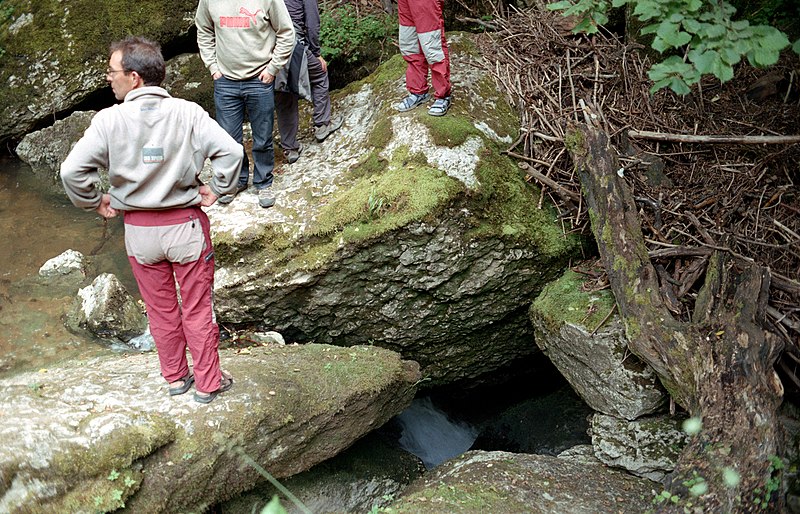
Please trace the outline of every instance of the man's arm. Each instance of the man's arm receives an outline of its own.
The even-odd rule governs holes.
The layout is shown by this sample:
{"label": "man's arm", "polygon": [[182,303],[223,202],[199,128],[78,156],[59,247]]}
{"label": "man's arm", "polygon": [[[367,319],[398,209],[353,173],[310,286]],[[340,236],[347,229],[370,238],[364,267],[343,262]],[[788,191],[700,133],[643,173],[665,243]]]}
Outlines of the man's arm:
{"label": "man's arm", "polygon": [[98,119],[102,114],[98,113],[82,137],[75,145],[61,165],[60,170],[60,176],[67,195],[74,205],[85,210],[96,210],[105,217],[109,217],[98,209],[104,209],[108,213],[110,208],[113,212],[112,216],[117,213],[109,205],[110,197],[103,203],[104,197],[96,186],[100,181],[100,176],[98,168],[108,168],[108,150],[107,141],[99,127]]}
{"label": "man's arm", "polygon": [[244,152],[243,147],[238,143],[215,121],[201,108],[197,106],[198,113],[195,118],[193,135],[196,139],[196,143],[202,151],[204,157],[210,159],[213,169],[212,177],[208,184],[209,191],[202,189],[206,186],[201,186],[200,192],[201,198],[201,205],[211,204],[216,198],[211,200],[209,193],[218,197],[236,190]]}
{"label": "man's arm", "polygon": [[263,72],[274,77],[278,71],[286,65],[291,57],[295,43],[295,32],[291,18],[285,5],[282,0],[275,0],[270,3],[269,14],[269,18],[271,25],[277,36],[275,47],[273,51],[272,58]]}
{"label": "man's arm", "polygon": [[201,59],[213,77],[220,72],[217,64],[216,51],[216,38],[214,21],[211,17],[208,7],[207,0],[200,0],[196,13],[195,19],[195,23],[197,30],[197,42]]}

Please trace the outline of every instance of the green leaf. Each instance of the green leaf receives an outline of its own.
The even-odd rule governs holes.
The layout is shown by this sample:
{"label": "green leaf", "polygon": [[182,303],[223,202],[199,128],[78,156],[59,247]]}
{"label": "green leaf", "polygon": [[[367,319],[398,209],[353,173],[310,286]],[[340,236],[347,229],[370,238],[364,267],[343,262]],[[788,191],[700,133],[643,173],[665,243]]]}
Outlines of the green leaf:
{"label": "green leaf", "polygon": [[732,468],[727,467],[723,469],[723,481],[727,487],[732,488],[737,487],[741,480],[740,476],[738,472]]}
{"label": "green leaf", "polygon": [[620,7],[628,3],[629,3],[630,0],[612,0],[612,6],[616,8],[619,7]]}
{"label": "green leaf", "polygon": [[689,43],[691,41],[691,37],[688,33],[680,31],[680,24],[664,21],[666,22],[662,22],[656,34],[663,40],[663,42],[671,47],[677,48]]}
{"label": "green leaf", "polygon": [[799,39],[792,45],[792,49],[795,53],[800,54],[800,39]]}
{"label": "green leaf", "polygon": [[707,24],[700,22],[693,18],[684,18],[682,22],[683,26],[687,31],[695,34],[699,33],[704,30],[704,28]]}
{"label": "green leaf", "polygon": [[646,34],[656,33],[660,25],[658,24],[652,24],[650,25],[645,26],[639,31],[643,35],[648,35]]}
{"label": "green leaf", "polygon": [[280,502],[280,501],[277,495],[274,495],[268,504],[262,509],[260,514],[287,514],[287,512]]}
{"label": "green leaf", "polygon": [[704,35],[709,38],[719,38],[726,35],[727,31],[725,25],[715,24],[707,24],[706,30]]}
{"label": "green leaf", "polygon": [[697,497],[707,493],[708,491],[708,483],[704,482],[699,482],[695,484],[689,488],[689,493],[693,496]]}
{"label": "green leaf", "polygon": [[762,67],[769,66],[776,63],[779,56],[779,52],[757,48],[747,53],[748,62],[755,67]]}
{"label": "green leaf", "polygon": [[722,60],[728,64],[733,65],[737,64],[741,59],[742,53],[735,50],[737,49],[730,47],[726,47],[721,49],[720,53]]}
{"label": "green leaf", "polygon": [[746,20],[742,20],[738,21],[731,22],[731,26],[734,30],[738,31],[743,30],[749,27],[749,22]]}
{"label": "green leaf", "polygon": [[581,32],[589,34],[595,34],[598,30],[597,26],[592,22],[591,18],[586,17],[573,29],[573,33],[581,33]]}
{"label": "green leaf", "polygon": [[717,64],[717,63],[721,61],[720,56],[716,51],[710,50],[701,53],[693,50],[689,52],[688,56],[689,60],[693,63],[698,71],[702,74],[712,73],[712,71]]}
{"label": "green leaf", "polygon": [[548,10],[554,11],[557,10],[562,10],[572,6],[572,3],[566,0],[561,1],[549,4],[546,6]]}
{"label": "green leaf", "polygon": [[636,3],[633,14],[636,17],[641,21],[647,21],[661,16],[661,10],[659,4],[653,1],[643,0]]}
{"label": "green leaf", "polygon": [[685,6],[688,11],[691,12],[696,12],[702,8],[703,6],[703,1],[701,0],[690,0]]}
{"label": "green leaf", "polygon": [[753,28],[756,36],[760,36],[758,43],[763,49],[769,50],[773,50],[778,52],[789,46],[790,43],[786,35],[772,27],[760,26]]}

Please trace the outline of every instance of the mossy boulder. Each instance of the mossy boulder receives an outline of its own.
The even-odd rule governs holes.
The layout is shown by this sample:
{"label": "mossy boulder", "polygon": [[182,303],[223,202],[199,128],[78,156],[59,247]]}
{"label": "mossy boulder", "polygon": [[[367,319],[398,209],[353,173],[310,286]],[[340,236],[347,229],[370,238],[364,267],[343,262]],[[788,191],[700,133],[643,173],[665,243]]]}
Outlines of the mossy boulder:
{"label": "mossy boulder", "polygon": [[399,114],[391,106],[405,95],[404,78],[405,63],[396,55],[368,77],[333,94],[333,109],[344,116],[344,126],[322,143],[315,142],[305,109],[299,139],[306,145],[298,162],[288,166],[279,156],[273,188],[278,204],[270,209],[259,208],[254,189],[239,195],[231,205],[209,208],[217,254],[216,305],[220,318],[231,324],[262,324],[280,331],[290,340],[348,344],[371,343],[393,349],[422,364],[424,375],[439,384],[476,377],[536,351],[526,309],[545,284],[561,274],[568,261],[580,251],[581,239],[564,235],[553,207],[537,208],[538,192],[503,151],[517,136],[518,119],[487,75],[481,72],[482,61],[468,35],[450,34],[454,90],[452,107],[445,117],[428,116],[426,107]]}
{"label": "mossy boulder", "polygon": [[412,484],[403,494],[402,498],[383,511],[391,514],[488,513],[556,513],[586,514],[607,513],[643,513],[652,506],[652,482],[615,470],[609,469],[600,464],[577,462],[571,459],[541,455],[494,452],[470,451],[441,465]]}
{"label": "mossy boulder", "polygon": [[594,409],[609,415],[631,420],[656,412],[664,406],[668,397],[653,369],[630,352],[623,324],[616,312],[614,296],[609,289],[586,291],[586,277],[569,269],[561,278],[547,285],[531,306],[530,317],[534,327],[536,344],[544,352],[579,395]]}
{"label": "mossy boulder", "polygon": [[106,86],[105,71],[107,66],[109,43],[132,34],[142,35],[166,44],[187,36],[194,25],[194,16],[197,6],[197,0],[144,0],[131,3],[121,0],[73,0],[67,3],[56,0],[4,0],[0,10],[0,83],[4,84],[0,102],[0,142],[9,138],[18,139],[38,126],[48,125],[63,112],[73,110],[75,106]]}
{"label": "mossy boulder", "polygon": [[170,398],[155,353],[95,358],[35,372],[23,373],[0,381],[0,433],[4,442],[0,451],[0,511],[35,513],[66,512],[106,512],[125,507],[129,512],[197,512],[253,487],[261,478],[251,463],[256,463],[278,479],[300,473],[342,451],[411,404],[420,375],[416,363],[402,360],[396,353],[375,347],[345,347],[314,345],[264,346],[221,351],[222,364],[234,377],[234,387],[207,406],[193,401],[191,393]]}

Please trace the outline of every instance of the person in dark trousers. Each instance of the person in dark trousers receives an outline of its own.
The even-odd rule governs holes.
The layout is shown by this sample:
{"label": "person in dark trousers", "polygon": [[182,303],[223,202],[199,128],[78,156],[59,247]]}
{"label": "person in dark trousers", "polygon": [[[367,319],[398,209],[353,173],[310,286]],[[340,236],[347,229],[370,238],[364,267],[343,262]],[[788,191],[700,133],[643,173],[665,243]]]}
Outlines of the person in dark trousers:
{"label": "person in dark trousers", "polygon": [[[272,190],[274,163],[273,133],[274,115],[274,80],[277,73],[289,61],[295,39],[292,23],[282,0],[199,0],[195,18],[199,53],[213,80],[216,117],[220,125],[240,144],[243,140],[243,122],[246,111],[250,122],[253,138],[252,156],[254,161],[253,184],[258,192],[259,206],[267,208],[276,204]],[[248,187],[249,163],[245,153],[237,188],[234,192],[219,199],[219,204],[227,204],[233,201],[235,195]]]}
{"label": "person in dark trousers", "polygon": [[[284,0],[296,32],[298,45],[303,45],[306,55],[307,67],[313,106],[313,121],[315,128],[315,139],[320,143],[342,126],[343,120],[341,115],[331,117],[331,102],[329,92],[329,81],[326,62],[322,56],[319,37],[320,27],[320,17],[316,0]],[[276,91],[275,98],[278,128],[280,133],[281,145],[290,164],[297,161],[302,150],[302,145],[296,140],[299,125],[298,96],[292,93]]]}
{"label": "person in dark trousers", "polygon": [[[209,219],[201,207],[212,205],[220,196],[234,191],[242,160],[242,146],[229,135],[197,104],[172,97],[160,86],[165,76],[165,64],[158,44],[145,38],[132,37],[112,44],[106,77],[116,98],[125,102],[98,112],[88,128],[61,165],[60,173],[67,195],[75,206],[112,218],[123,212],[127,255],[147,310],[151,332],[156,344],[162,375],[169,384],[169,395],[184,394],[195,384],[195,401],[208,403],[233,385],[232,377],[221,370],[218,348],[219,332],[213,310],[214,253],[211,240]],[[202,184],[198,177],[207,158],[211,160],[214,171],[208,185]],[[110,189],[105,195],[98,188],[100,168],[108,169]],[[192,356],[193,372],[189,367],[186,355],[187,346]],[[176,281],[180,289],[179,302]]]}
{"label": "person in dark trousers", "polygon": [[399,34],[399,46],[403,58],[408,64],[406,72],[406,87],[409,93],[407,97],[393,107],[402,112],[413,109],[429,101],[428,72],[430,70],[435,99],[427,113],[434,116],[442,116],[446,114],[451,104],[451,91],[449,51],[446,43],[442,10],[444,0],[398,0]]}

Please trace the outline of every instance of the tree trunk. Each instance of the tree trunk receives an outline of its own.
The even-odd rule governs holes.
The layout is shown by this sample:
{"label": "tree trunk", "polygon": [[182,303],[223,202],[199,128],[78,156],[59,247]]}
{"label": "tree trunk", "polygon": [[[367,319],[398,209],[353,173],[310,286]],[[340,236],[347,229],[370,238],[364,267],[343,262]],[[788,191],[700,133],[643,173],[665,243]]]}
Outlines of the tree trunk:
{"label": "tree trunk", "polygon": [[660,509],[691,512],[698,507],[707,512],[747,512],[767,507],[771,511],[782,506],[783,495],[774,493],[781,480],[779,455],[781,436],[777,414],[783,390],[773,366],[782,348],[778,338],[763,328],[770,277],[762,267],[721,252],[712,254],[704,285],[698,296],[691,322],[682,322],[673,318],[661,296],[657,273],[649,259],[634,200],[605,133],[593,126],[577,125],[569,128],[567,144],[580,177],[599,251],[626,328],[630,350],[653,367],[676,402],[702,423],[700,432],[692,437],[667,481],[667,494],[661,496]]}

